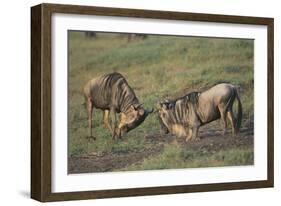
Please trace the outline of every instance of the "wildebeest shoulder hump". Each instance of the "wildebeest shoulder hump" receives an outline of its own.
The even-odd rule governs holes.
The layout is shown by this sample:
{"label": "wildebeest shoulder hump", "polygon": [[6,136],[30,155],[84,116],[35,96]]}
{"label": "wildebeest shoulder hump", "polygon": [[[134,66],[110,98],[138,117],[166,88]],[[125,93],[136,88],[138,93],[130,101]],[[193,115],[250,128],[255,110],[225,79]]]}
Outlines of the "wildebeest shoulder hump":
{"label": "wildebeest shoulder hump", "polygon": [[185,101],[185,103],[189,103],[196,104],[198,103],[198,99],[200,95],[200,92],[192,92],[187,94],[183,97],[179,99],[181,99]]}

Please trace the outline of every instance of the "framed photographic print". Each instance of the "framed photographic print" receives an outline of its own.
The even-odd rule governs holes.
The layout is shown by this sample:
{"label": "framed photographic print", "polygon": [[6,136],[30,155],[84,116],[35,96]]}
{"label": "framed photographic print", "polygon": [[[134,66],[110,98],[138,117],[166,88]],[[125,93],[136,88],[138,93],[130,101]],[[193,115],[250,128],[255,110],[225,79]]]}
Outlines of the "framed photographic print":
{"label": "framed photographic print", "polygon": [[143,10],[50,4],[41,4],[31,8],[31,111],[31,197],[42,202],[53,201],[164,194],[273,187],[274,180],[273,157],[274,152],[273,135],[273,19],[269,18]]}

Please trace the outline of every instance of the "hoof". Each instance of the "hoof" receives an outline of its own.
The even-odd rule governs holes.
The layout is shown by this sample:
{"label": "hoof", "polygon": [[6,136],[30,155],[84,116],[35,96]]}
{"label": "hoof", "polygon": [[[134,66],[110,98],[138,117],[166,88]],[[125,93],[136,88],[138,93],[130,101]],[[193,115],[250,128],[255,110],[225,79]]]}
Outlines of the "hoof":
{"label": "hoof", "polygon": [[111,139],[115,141],[122,140],[122,138],[120,137],[115,137]]}
{"label": "hoof", "polygon": [[174,138],[171,142],[172,145],[179,146],[179,144],[176,138]]}
{"label": "hoof", "polygon": [[122,139],[122,136],[117,134],[116,134],[112,136],[112,139],[115,140]]}
{"label": "hoof", "polygon": [[199,137],[197,137],[192,140],[196,141],[200,141],[202,139]]}
{"label": "hoof", "polygon": [[239,132],[235,131],[233,133],[232,131],[232,136],[235,137],[237,137],[239,134]]}
{"label": "hoof", "polygon": [[95,141],[96,139],[97,138],[93,136],[89,136],[85,138],[90,141]]}
{"label": "hoof", "polygon": [[112,136],[112,140],[116,141],[117,139],[118,141],[118,137],[116,136]]}

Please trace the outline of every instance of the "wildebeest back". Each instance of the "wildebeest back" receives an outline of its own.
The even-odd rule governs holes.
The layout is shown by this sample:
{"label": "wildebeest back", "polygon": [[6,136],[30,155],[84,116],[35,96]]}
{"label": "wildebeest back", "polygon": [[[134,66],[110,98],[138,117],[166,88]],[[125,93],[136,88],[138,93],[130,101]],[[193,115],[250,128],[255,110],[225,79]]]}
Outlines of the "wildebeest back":
{"label": "wildebeest back", "polygon": [[115,108],[117,112],[125,111],[130,105],[135,104],[140,104],[132,88],[128,84],[126,80],[120,73],[115,72],[108,74],[104,75],[91,80],[86,84],[84,88],[84,92],[85,98],[91,97],[92,102],[94,107],[101,109],[109,109],[113,107]]}

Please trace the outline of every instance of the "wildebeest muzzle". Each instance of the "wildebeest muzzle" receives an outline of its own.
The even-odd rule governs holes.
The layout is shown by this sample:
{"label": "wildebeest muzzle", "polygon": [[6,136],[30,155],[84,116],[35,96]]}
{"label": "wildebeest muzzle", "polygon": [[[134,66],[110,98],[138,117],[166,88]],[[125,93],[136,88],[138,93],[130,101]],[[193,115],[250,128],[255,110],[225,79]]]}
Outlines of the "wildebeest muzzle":
{"label": "wildebeest muzzle", "polygon": [[138,115],[136,119],[131,123],[127,124],[121,128],[119,130],[117,135],[120,137],[124,135],[124,134],[137,127],[144,122],[144,121],[149,114],[153,112],[153,109],[149,109],[149,110],[144,109],[144,113],[142,115]]}

